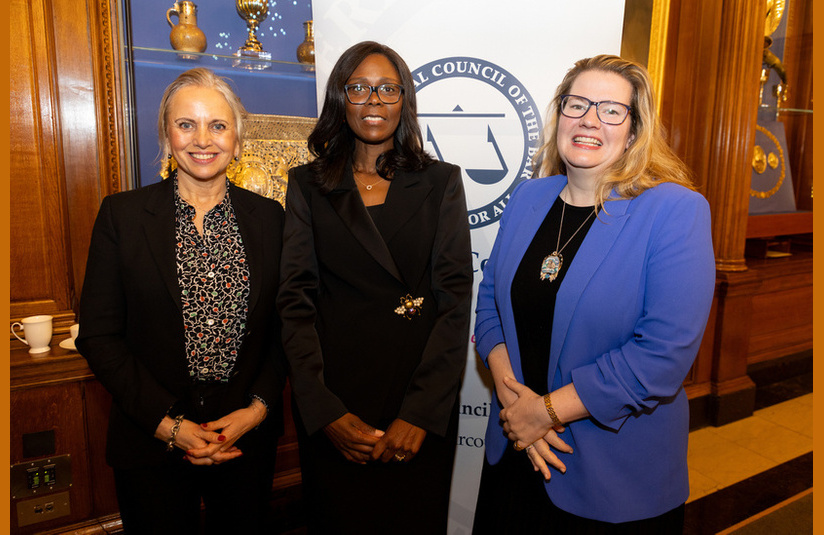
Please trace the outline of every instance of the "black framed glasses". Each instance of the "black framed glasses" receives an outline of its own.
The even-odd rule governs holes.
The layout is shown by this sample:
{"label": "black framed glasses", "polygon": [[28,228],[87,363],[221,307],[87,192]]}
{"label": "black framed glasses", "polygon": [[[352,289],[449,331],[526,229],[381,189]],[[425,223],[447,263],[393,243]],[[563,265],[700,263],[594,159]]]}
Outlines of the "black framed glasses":
{"label": "black framed glasses", "polygon": [[575,95],[561,95],[559,107],[560,113],[569,118],[581,118],[587,113],[591,106],[595,105],[597,118],[605,124],[618,126],[622,124],[626,119],[631,111],[631,107],[622,103],[613,101],[605,101],[595,102],[581,96]]}
{"label": "black framed glasses", "polygon": [[386,83],[378,86],[372,86],[364,84],[349,84],[344,86],[345,93],[348,101],[352,104],[357,105],[365,104],[370,98],[373,92],[377,94],[380,101],[386,104],[394,104],[399,101],[403,92],[403,86],[392,83]]}

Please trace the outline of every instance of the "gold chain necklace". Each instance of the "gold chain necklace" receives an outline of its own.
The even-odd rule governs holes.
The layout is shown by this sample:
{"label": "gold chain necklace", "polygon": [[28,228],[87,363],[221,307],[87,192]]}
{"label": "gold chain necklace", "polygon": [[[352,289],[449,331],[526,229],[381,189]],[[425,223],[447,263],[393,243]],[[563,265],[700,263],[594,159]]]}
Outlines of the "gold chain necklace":
{"label": "gold chain necklace", "polygon": [[358,171],[357,171],[353,169],[353,175],[356,181],[360,184],[365,187],[367,191],[371,191],[373,187],[382,181],[385,180],[383,177],[379,177],[377,181],[372,184],[366,184],[357,178]]}
{"label": "gold chain necklace", "polygon": [[555,250],[543,259],[540,270],[540,280],[549,280],[550,283],[557,278],[563,266],[563,258],[561,254],[563,250],[584,226],[595,213],[595,208],[587,217],[584,221],[559,250],[559,248],[566,204],[561,198],[562,204],[562,213],[559,228],[558,236]]}

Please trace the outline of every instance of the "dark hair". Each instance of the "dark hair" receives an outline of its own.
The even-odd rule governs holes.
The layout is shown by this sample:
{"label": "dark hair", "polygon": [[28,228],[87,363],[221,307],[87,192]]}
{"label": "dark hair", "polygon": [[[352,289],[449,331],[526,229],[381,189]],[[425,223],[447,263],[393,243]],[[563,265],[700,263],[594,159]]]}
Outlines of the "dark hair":
{"label": "dark hair", "polygon": [[326,87],[323,109],[316,125],[308,139],[309,150],[317,158],[309,164],[316,183],[323,193],[328,193],[341,183],[355,146],[355,136],[346,121],[346,100],[344,86],[357,67],[370,55],[377,54],[385,56],[393,65],[398,72],[403,90],[401,117],[394,135],[394,147],[379,156],[377,163],[377,172],[382,178],[391,179],[397,169],[416,171],[425,167],[435,161],[424,151],[422,136],[418,122],[415,89],[411,72],[402,58],[392,48],[373,41],[365,41],[352,46],[342,54],[331,71]]}

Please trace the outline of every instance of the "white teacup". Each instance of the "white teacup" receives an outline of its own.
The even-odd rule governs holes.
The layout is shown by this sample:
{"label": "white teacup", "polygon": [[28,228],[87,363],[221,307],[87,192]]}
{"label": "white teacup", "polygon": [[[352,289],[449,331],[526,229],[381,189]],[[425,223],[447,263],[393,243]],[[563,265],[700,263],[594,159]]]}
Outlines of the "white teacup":
{"label": "white teacup", "polygon": [[[35,354],[42,353],[50,350],[49,346],[52,336],[52,323],[53,317],[49,315],[39,315],[24,318],[19,322],[13,323],[11,327],[12,334],[21,341],[30,347],[29,354]],[[14,329],[19,325],[23,330],[25,338],[21,338]]]}
{"label": "white teacup", "polygon": [[73,324],[70,328],[70,332],[71,340],[75,341],[79,333],[79,324],[75,323],[77,324]]}

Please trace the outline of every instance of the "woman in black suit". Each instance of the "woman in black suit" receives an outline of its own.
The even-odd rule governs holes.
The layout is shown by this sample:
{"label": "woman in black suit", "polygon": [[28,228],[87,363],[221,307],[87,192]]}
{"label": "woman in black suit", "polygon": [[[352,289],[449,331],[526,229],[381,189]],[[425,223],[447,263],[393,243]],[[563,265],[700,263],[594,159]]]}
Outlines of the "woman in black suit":
{"label": "woman in black suit", "polygon": [[424,152],[417,119],[414,85],[407,65],[392,49],[374,42],[361,42],[344,52],[330,74],[322,113],[308,143],[316,158],[312,163],[290,170],[279,307],[284,327],[283,337],[297,410],[303,483],[308,498],[310,531],[320,533],[445,533],[457,429],[457,396],[467,356],[472,271],[469,230],[460,170],[454,165],[434,161]]}
{"label": "woman in black suit", "polygon": [[94,227],[79,312],[81,328],[76,345],[112,398],[107,445],[107,461],[114,468],[117,496],[126,533],[198,533],[202,499],[206,507],[205,532],[259,533],[271,489],[277,440],[282,428],[281,392],[286,378],[275,305],[284,213],[278,203],[233,186],[226,177],[227,167],[242,151],[244,108],[225,80],[200,67],[181,74],[165,91],[159,114],[159,136],[164,158],[164,182],[104,198]]}

